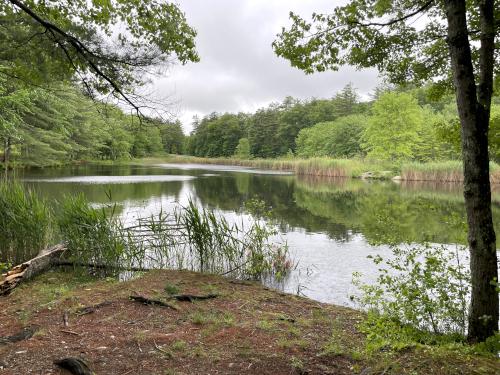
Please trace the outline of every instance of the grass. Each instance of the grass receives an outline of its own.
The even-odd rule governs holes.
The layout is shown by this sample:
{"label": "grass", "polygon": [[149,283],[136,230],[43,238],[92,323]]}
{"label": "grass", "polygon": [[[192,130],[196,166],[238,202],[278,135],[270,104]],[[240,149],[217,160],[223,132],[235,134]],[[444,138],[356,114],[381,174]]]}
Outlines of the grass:
{"label": "grass", "polygon": [[[462,182],[463,178],[462,161],[442,161],[440,162],[417,163],[419,162],[404,163],[401,170],[401,177],[403,180],[418,181],[429,181],[452,182]],[[492,161],[490,164],[490,179],[493,184],[500,184],[500,166]]]}
{"label": "grass", "polygon": [[32,190],[18,183],[9,181],[0,182],[0,258],[8,263],[18,263],[20,259],[24,260],[33,257],[42,249],[48,245],[52,238],[54,229],[52,219],[52,214],[48,204],[45,200],[41,198]]}
{"label": "grass", "polygon": [[[298,175],[309,175],[331,177],[350,177],[357,178],[361,177],[378,178],[389,178],[394,175],[396,168],[394,164],[389,162],[382,162],[357,159],[335,159],[324,157],[305,159],[286,158],[270,159],[252,159],[246,160],[231,158],[203,158],[187,156],[172,155],[165,161],[176,163],[218,164],[224,165],[245,166],[254,168],[292,172]],[[159,162],[162,159],[146,159],[145,161],[149,163]]]}
{"label": "grass", "polygon": [[[254,159],[244,160],[233,158],[204,158],[189,156],[171,155],[165,158],[155,158],[143,159],[142,162],[154,164],[163,162],[230,165],[291,172],[299,175],[320,176],[325,177],[387,179],[396,178],[408,181],[424,181],[457,182],[463,181],[462,165],[461,161],[449,160],[430,162],[402,162],[380,161],[365,159],[336,159],[321,157],[307,159],[289,158],[265,159]],[[492,161],[490,165],[491,180],[492,184],[500,184],[500,166]]]}

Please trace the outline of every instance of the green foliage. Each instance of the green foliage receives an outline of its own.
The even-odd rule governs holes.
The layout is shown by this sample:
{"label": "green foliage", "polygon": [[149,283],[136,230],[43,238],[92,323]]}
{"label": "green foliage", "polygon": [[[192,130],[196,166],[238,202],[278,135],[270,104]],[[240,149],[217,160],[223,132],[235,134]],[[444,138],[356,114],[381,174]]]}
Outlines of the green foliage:
{"label": "green foliage", "polygon": [[457,246],[455,250],[450,249],[443,245],[439,246],[423,245],[407,245],[406,247],[398,246],[392,246],[393,257],[385,260],[379,256],[373,257],[374,263],[381,266],[376,284],[370,285],[360,284],[358,274],[355,283],[363,292],[362,297],[358,299],[362,306],[376,313],[402,325],[407,325],[419,331],[431,331],[436,334],[447,333],[455,333],[465,336],[469,301],[470,275],[464,264],[465,253],[464,249]]}
{"label": "green foliage", "polygon": [[354,87],[350,83],[332,98],[325,100],[312,99],[307,101],[301,101],[287,96],[282,103],[272,103],[266,108],[261,108],[251,115],[237,114],[227,114],[221,115],[213,113],[201,120],[195,119],[193,125],[194,129],[186,149],[188,154],[204,157],[228,157],[233,155],[240,139],[247,138],[249,142],[251,156],[262,158],[267,158],[287,155],[296,151],[296,137],[302,129],[308,128],[320,122],[331,121],[343,116],[347,116],[365,111],[366,105],[359,102],[359,98]]}
{"label": "green foliage", "polygon": [[296,140],[297,146],[297,156],[302,157],[308,157],[327,156],[339,158],[340,157],[353,157],[362,155],[361,144],[361,138],[364,129],[368,121],[367,117],[362,115],[351,115],[349,116],[341,117],[332,122],[319,123],[310,128],[302,129],[299,133]]}
{"label": "green foliage", "polygon": [[75,87],[65,84],[54,84],[54,90],[26,89],[21,86],[2,81],[0,77],[0,147],[10,164],[25,166],[46,166],[63,164],[73,160],[104,159],[114,160],[155,155],[164,152],[179,152],[182,147],[183,134],[179,123],[164,122],[159,119],[144,119],[142,124],[133,116],[124,114],[122,110],[114,106],[94,102],[85,96]]}
{"label": "green foliage", "polygon": [[[437,133],[438,137],[451,147],[455,155],[460,155],[462,147],[461,142],[460,123],[455,104],[451,104],[446,107],[441,119],[437,124]],[[490,121],[489,126],[489,136],[488,140],[490,160],[494,161],[498,163],[500,160],[500,104],[493,104],[491,107]]]}
{"label": "green foliage", "polygon": [[[433,80],[439,91],[444,92],[451,86],[450,64],[446,38],[441,37],[447,34],[445,8],[440,2],[408,1],[352,0],[343,5],[335,7],[330,14],[313,13],[310,20],[291,12],[290,17],[292,24],[288,29],[284,28],[273,43],[273,47],[276,54],[290,61],[291,65],[308,73],[338,70],[341,66],[348,65],[360,68],[375,67],[388,78],[390,82],[401,84],[429,82]],[[467,3],[467,29],[476,30],[479,26],[479,5],[475,3]],[[479,34],[472,32],[470,36],[473,64],[477,69],[480,52]],[[498,75],[499,55],[495,54],[495,74]],[[419,26],[415,26],[415,21],[419,19]]]}
{"label": "green foliage", "polygon": [[242,159],[249,159],[251,158],[250,149],[250,144],[248,138],[240,138],[240,139],[237,146],[235,150],[234,156],[237,158]]}
{"label": "green foliage", "polygon": [[64,240],[67,244],[70,259],[76,264],[80,263],[87,264],[106,265],[112,268],[120,266],[126,247],[126,240],[119,235],[119,223],[115,218],[113,213],[109,214],[102,208],[92,208],[82,194],[75,196],[68,196],[63,199],[61,207],[61,213],[58,219],[58,223],[61,235]]}
{"label": "green foliage", "polygon": [[420,139],[419,134],[424,120],[422,111],[417,102],[411,95],[405,93],[399,94],[390,92],[382,95],[374,104],[372,110],[373,114],[370,118],[364,134],[364,142],[363,147],[367,150],[368,156],[377,159],[385,159],[394,161],[405,159],[411,159],[415,157],[415,151],[414,146],[420,143]]}
{"label": "green foliage", "polygon": [[[289,258],[286,244],[272,244],[269,239],[277,232],[264,224],[254,223],[247,229],[229,223],[222,217],[217,216],[213,211],[197,207],[192,200],[187,206],[168,214],[162,212],[158,215],[139,219],[132,226],[128,227],[114,215],[115,207],[92,208],[82,195],[66,197],[62,203],[58,220],[61,237],[67,244],[69,251],[69,257],[76,265],[85,264],[104,265],[108,268],[114,269],[134,267],[188,269],[204,272],[228,274],[241,277],[258,279],[265,277],[280,279],[286,276],[293,265]],[[165,287],[173,293],[174,286]]]}
{"label": "green foliage", "polygon": [[[185,150],[188,154],[204,157],[227,157],[234,156],[239,159],[249,159],[248,153],[238,154],[236,145],[242,140],[244,148],[248,139],[251,156],[257,158],[329,157],[338,158],[363,158],[367,156],[374,160],[389,160],[396,163],[403,161],[416,161],[425,162],[443,160],[457,160],[461,159],[460,134],[455,101],[446,95],[437,99],[432,97],[433,86],[416,87],[410,85],[378,89],[372,102],[360,103],[356,92],[352,85],[348,85],[330,100],[319,100],[301,101],[288,97],[281,103],[259,109],[256,113],[247,115],[213,114],[194,122],[194,129],[186,144]],[[490,152],[492,159],[498,154],[497,125],[497,108],[493,105],[490,135]],[[233,155],[227,151],[227,143],[232,145]]]}
{"label": "green foliage", "polygon": [[41,198],[32,190],[17,183],[9,182],[0,182],[0,258],[8,263],[17,263],[21,259],[28,259],[34,256],[48,245],[53,236],[52,217],[52,213],[46,201]]}
{"label": "green foliage", "polygon": [[[146,82],[148,78],[146,73],[163,66],[174,58],[183,63],[199,60],[194,43],[196,32],[187,23],[185,16],[176,4],[154,0],[141,1],[137,0],[97,1],[88,2],[83,0],[41,2],[34,0],[22,1],[27,10],[16,4],[4,1],[0,5],[1,32],[0,65],[9,65],[9,75],[28,82],[40,84],[50,82],[51,78],[68,79],[76,75],[80,80],[85,77],[86,87],[91,90],[106,94],[119,90],[128,91],[134,87]],[[43,25],[28,14],[29,10],[47,23]],[[0,75],[6,70],[0,69]]]}

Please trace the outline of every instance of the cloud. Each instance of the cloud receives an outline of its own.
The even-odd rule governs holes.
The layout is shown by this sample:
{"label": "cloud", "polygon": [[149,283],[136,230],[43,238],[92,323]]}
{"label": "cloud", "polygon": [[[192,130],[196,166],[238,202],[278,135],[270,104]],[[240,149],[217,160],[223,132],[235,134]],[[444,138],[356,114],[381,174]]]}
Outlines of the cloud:
{"label": "cloud", "polygon": [[174,66],[165,77],[154,81],[153,89],[162,96],[168,96],[178,102],[178,113],[186,131],[191,129],[191,119],[194,114],[201,116],[214,112],[249,112],[273,102],[280,101],[288,95],[302,99],[314,97],[331,97],[351,81],[362,95],[366,95],[378,84],[377,73],[374,69],[358,71],[351,67],[344,68],[339,71],[308,75],[290,66],[289,62],[277,57],[271,48],[271,44],[281,27],[290,25],[288,16],[290,9],[308,18],[312,12],[330,12],[335,5],[335,1],[282,0],[180,0],[179,5],[185,13],[189,23],[198,31],[197,48],[201,59],[200,63]]}

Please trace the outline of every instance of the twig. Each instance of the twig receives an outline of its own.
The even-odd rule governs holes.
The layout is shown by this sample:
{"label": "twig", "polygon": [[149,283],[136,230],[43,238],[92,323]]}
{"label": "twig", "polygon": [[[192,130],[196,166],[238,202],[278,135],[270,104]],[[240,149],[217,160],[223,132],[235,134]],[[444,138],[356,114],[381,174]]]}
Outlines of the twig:
{"label": "twig", "polygon": [[63,321],[64,327],[68,327],[69,326],[69,322],[68,311],[66,310],[63,315]]}
{"label": "twig", "polygon": [[154,343],[155,349],[162,353],[166,355],[170,358],[172,357],[172,353],[169,352],[163,349],[157,345],[155,341],[153,341]]}
{"label": "twig", "polygon": [[67,330],[60,330],[60,332],[69,334],[79,336],[81,336],[81,334],[73,331]]}

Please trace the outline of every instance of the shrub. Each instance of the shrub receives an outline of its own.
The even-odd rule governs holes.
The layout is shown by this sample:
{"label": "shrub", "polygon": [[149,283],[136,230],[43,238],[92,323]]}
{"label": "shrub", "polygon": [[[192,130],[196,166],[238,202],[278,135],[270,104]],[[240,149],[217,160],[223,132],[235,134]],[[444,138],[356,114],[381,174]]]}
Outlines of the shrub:
{"label": "shrub", "polygon": [[355,284],[362,290],[362,296],[356,298],[359,303],[373,313],[402,325],[406,325],[422,331],[430,331],[436,334],[445,334],[454,333],[465,336],[469,301],[470,275],[464,263],[465,252],[463,247],[456,246],[454,251],[444,245],[420,245],[392,246],[393,257],[385,260],[379,256],[372,257],[375,264],[386,266],[379,269],[379,275],[375,284],[371,285],[361,284],[359,274],[355,275]]}

